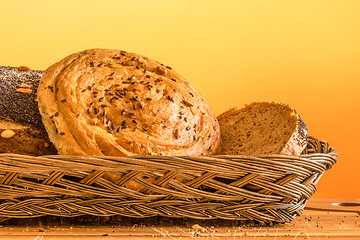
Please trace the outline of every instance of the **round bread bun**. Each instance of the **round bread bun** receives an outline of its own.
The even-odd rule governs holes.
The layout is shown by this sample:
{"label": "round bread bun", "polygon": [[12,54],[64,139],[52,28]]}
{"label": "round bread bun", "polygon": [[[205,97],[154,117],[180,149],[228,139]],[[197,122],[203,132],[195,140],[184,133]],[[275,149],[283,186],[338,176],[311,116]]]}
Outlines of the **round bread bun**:
{"label": "round bread bun", "polygon": [[48,68],[41,79],[38,90],[38,103],[43,122],[51,140],[59,153],[64,155],[121,156],[144,154],[169,155],[209,155],[218,153],[220,146],[220,128],[213,112],[200,93],[181,76],[169,67],[141,55],[118,50],[100,49],[90,49],[70,55]]}

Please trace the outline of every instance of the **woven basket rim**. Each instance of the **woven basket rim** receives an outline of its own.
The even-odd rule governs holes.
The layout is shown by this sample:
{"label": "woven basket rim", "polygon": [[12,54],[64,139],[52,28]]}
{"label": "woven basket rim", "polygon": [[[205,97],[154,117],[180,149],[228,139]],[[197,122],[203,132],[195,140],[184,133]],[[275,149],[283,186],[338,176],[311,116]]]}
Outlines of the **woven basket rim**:
{"label": "woven basket rim", "polygon": [[[317,183],[326,170],[330,169],[337,161],[339,155],[326,142],[310,137],[308,147],[301,155],[293,156],[274,154],[250,156],[242,155],[178,156],[146,155],[136,155],[120,157],[106,156],[90,156],[56,155],[33,156],[0,152],[0,218],[28,218],[48,215],[72,217],[84,215],[105,216],[118,215],[139,218],[155,216],[180,217],[207,219],[253,220],[263,222],[289,222],[302,213],[307,201],[315,191]],[[102,177],[107,172],[120,177],[114,182]],[[139,189],[132,189],[131,183],[142,187]]]}

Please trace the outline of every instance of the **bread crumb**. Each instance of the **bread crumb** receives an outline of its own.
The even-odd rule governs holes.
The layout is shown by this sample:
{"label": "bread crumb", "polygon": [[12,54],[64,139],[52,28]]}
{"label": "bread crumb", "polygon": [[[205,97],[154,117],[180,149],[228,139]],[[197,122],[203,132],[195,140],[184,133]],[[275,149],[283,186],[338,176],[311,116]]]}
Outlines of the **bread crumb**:
{"label": "bread crumb", "polygon": [[207,229],[203,227],[198,224],[195,224],[190,227],[196,231],[201,232],[207,232]]}

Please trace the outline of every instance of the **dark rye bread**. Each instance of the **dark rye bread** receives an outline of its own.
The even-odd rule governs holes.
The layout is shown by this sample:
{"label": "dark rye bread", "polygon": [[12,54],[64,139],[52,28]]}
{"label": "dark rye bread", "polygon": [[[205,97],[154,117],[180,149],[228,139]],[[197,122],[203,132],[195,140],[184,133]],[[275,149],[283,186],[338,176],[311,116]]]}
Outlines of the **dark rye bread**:
{"label": "dark rye bread", "polygon": [[40,155],[57,154],[56,150],[49,140],[48,136],[42,123],[36,100],[36,94],[39,81],[44,71],[35,71],[25,67],[6,67],[0,66],[0,153],[13,153],[33,155]]}
{"label": "dark rye bread", "polygon": [[219,115],[218,120],[220,125],[222,144],[222,154],[233,155],[253,155],[274,154],[299,155],[303,150],[307,144],[307,130],[306,126],[299,115],[297,115],[296,111],[288,105],[282,103],[268,102],[258,102],[247,105],[242,109],[233,108]]}

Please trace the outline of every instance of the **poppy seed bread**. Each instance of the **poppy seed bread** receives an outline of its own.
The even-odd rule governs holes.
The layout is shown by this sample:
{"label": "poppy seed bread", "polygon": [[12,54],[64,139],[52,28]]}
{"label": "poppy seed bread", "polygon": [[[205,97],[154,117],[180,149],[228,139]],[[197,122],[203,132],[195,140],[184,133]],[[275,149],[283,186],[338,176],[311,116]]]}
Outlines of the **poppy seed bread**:
{"label": "poppy seed bread", "polygon": [[307,130],[306,126],[299,115],[297,115],[296,111],[288,105],[280,103],[270,102],[256,102],[247,105],[242,109],[234,108],[223,113],[218,116],[221,132],[222,145],[221,150],[222,154],[231,155],[255,155],[274,154],[299,155],[303,150],[307,144]]}
{"label": "poppy seed bread", "polygon": [[36,93],[39,81],[44,71],[39,71],[31,70],[27,67],[10,67],[0,66],[0,153],[12,153],[32,155],[48,155],[57,154],[56,150],[50,142],[45,129],[42,123],[36,100]]}

